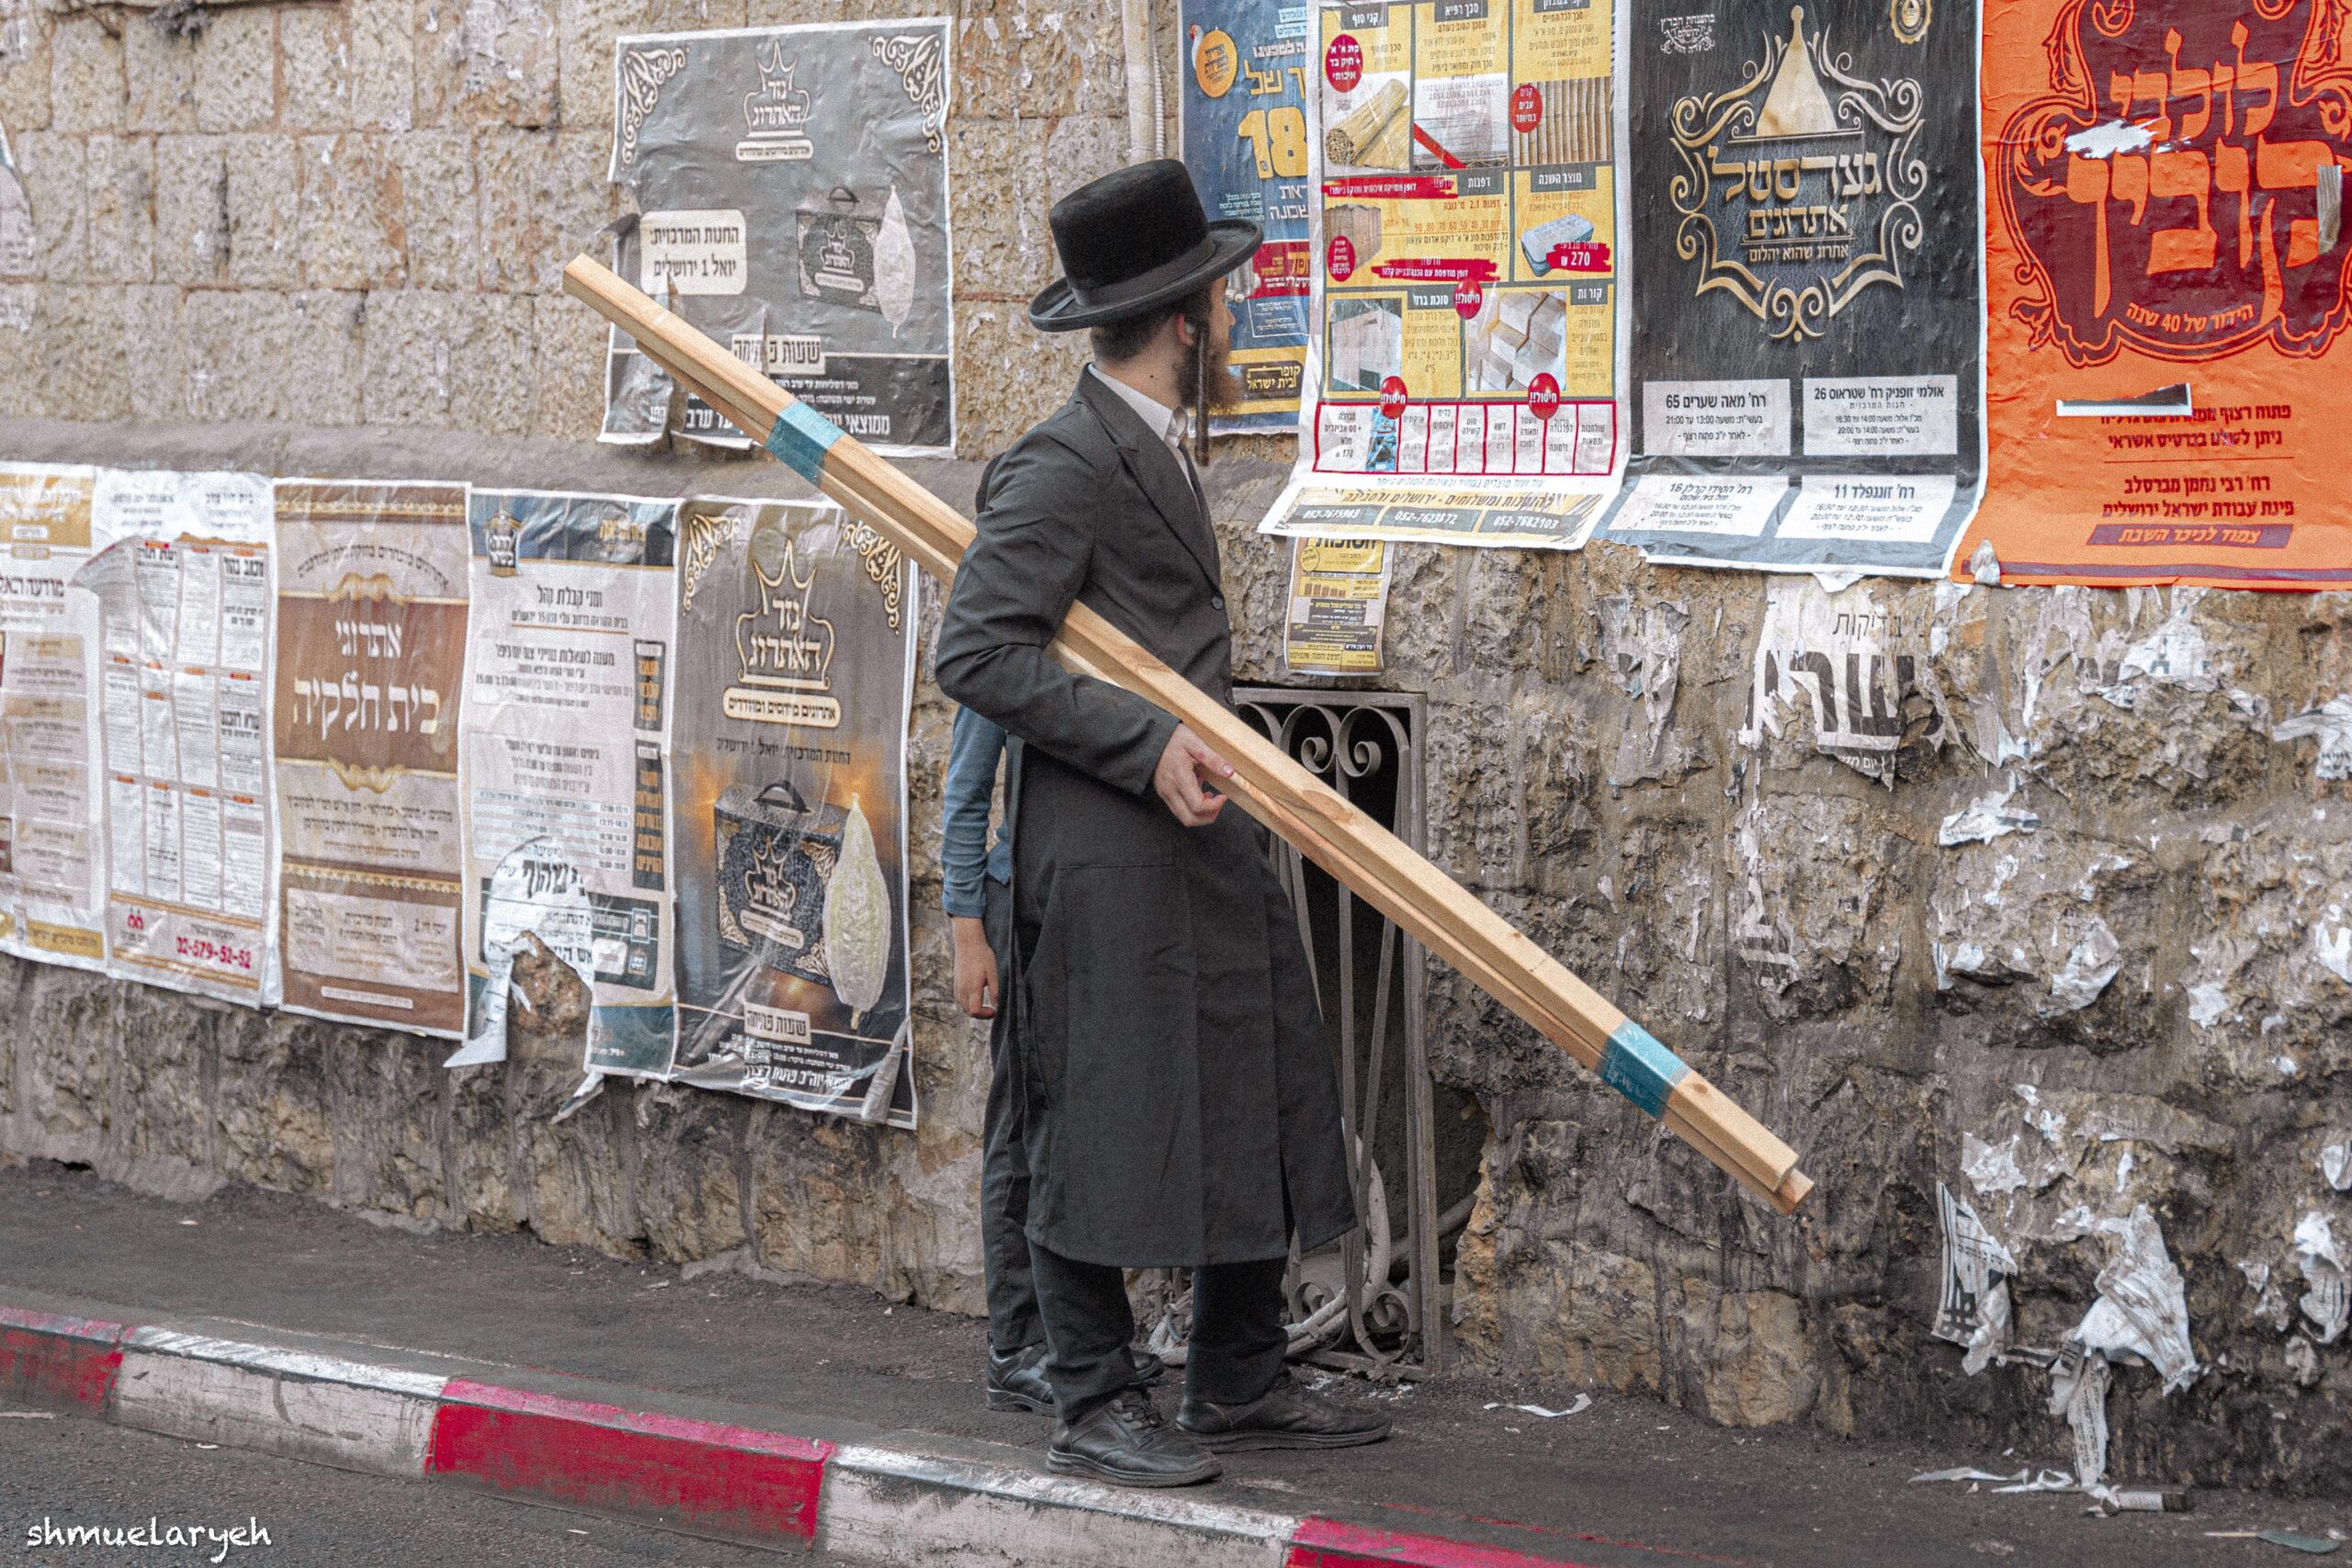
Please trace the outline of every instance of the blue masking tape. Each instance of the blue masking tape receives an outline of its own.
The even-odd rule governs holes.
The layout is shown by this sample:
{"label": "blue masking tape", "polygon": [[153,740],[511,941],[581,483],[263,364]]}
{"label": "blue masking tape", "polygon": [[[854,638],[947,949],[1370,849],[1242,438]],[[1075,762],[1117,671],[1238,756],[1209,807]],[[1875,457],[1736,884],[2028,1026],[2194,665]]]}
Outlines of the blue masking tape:
{"label": "blue masking tape", "polygon": [[804,402],[795,401],[778,415],[766,439],[765,448],[811,482],[819,481],[826,452],[844,433]]}
{"label": "blue masking tape", "polygon": [[1599,1067],[1603,1080],[1654,1118],[1661,1116],[1673,1089],[1689,1074],[1690,1066],[1637,1023],[1627,1018],[1612,1032]]}

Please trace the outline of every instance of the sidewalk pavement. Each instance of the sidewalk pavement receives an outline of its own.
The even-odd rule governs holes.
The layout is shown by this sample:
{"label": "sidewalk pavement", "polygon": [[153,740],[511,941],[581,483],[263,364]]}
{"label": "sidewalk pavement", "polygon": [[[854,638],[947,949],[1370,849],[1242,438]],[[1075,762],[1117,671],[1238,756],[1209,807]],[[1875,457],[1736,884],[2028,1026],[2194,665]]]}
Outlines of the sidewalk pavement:
{"label": "sidewalk pavement", "polygon": [[[2191,1515],[2086,1518],[2076,1495],[1998,1496],[1905,1482],[1915,1472],[1970,1462],[2000,1471],[2062,1457],[1961,1454],[1846,1443],[1804,1430],[1725,1431],[1644,1398],[1600,1391],[1581,1413],[1548,1420],[1510,1406],[1566,1407],[1575,1393],[1454,1373],[1398,1392],[1339,1379],[1334,1393],[1383,1399],[1397,1432],[1373,1450],[1230,1455],[1224,1482],[1180,1493],[1132,1492],[1051,1475],[1042,1464],[1046,1419],[985,1412],[979,1323],[888,1303],[857,1288],[626,1263],[518,1236],[403,1233],[300,1199],[232,1188],[193,1206],[146,1199],[64,1167],[0,1168],[0,1404],[35,1404],[174,1436],[638,1519],[724,1539],[887,1563],[1324,1568],[1418,1563],[1430,1568],[1675,1568],[1676,1563],[1849,1564],[2069,1561],[2073,1568],[2273,1561],[2278,1549],[2207,1531],[2352,1527],[2352,1507],[2206,1492]],[[0,1480],[0,1529],[63,1500],[11,1497]]]}

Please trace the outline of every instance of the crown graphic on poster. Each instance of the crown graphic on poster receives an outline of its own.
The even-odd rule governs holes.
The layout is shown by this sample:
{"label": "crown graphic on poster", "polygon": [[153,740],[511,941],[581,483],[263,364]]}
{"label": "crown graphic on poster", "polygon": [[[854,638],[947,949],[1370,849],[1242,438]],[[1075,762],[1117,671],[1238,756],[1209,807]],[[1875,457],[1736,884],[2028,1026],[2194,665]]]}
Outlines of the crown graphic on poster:
{"label": "crown graphic on poster", "polygon": [[513,576],[517,572],[522,525],[508,508],[503,506],[484,525],[484,551],[492,575],[503,577]]}
{"label": "crown graphic on poster", "polygon": [[1929,174],[1918,150],[1925,92],[1914,77],[1872,81],[1851,74],[1852,60],[1832,53],[1826,28],[1807,32],[1805,10],[1792,6],[1786,37],[1768,36],[1761,58],[1744,64],[1740,80],[1724,91],[1680,97],[1668,117],[1671,143],[1679,164],[1667,188],[1679,219],[1674,242],[1679,257],[1700,264],[1691,296],[1728,295],[1759,321],[1771,340],[1796,341],[1825,335],[1827,322],[1871,288],[1905,288],[1905,256],[1917,251],[1927,231],[1919,204],[1928,197]]}
{"label": "crown graphic on poster", "polygon": [[774,39],[760,51],[756,61],[761,86],[744,96],[743,107],[747,134],[734,150],[737,160],[750,163],[806,161],[813,156],[813,144],[807,134],[811,109],[810,93],[793,85],[797,62],[786,59],[782,39]]}
{"label": "crown graphic on poster", "polygon": [[1815,70],[1804,32],[1804,14],[1802,7],[1792,8],[1791,33],[1753,132],[1731,138],[1734,142],[1860,136],[1860,127],[1842,126]]}
{"label": "crown graphic on poster", "polygon": [[786,536],[773,575],[754,555],[750,564],[759,587],[759,606],[736,617],[735,643],[739,664],[738,684],[728,687],[721,706],[729,717],[745,721],[830,729],[841,727],[842,707],[831,688],[830,671],[838,640],[831,622],[810,612],[810,601],[819,572],[813,564],[802,575],[794,541]]}

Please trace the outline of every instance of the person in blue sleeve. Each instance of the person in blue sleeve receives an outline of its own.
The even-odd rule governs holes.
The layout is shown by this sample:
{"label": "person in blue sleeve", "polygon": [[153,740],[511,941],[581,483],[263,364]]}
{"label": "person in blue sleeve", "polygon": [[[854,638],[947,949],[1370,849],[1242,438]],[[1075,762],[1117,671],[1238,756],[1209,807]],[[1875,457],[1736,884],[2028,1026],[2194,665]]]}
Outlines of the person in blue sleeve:
{"label": "person in blue sleeve", "polygon": [[[989,836],[991,808],[1006,732],[970,709],[958,709],[954,724],[943,806],[942,859],[944,909],[951,921],[955,1003],[967,1016],[990,1021],[990,1085],[984,1114],[981,1224],[990,1341],[986,1401],[991,1410],[1052,1413],[1054,1394],[1041,1370],[1046,1352],[1026,1235],[1030,1174],[1018,1075],[1007,1063],[1012,1010],[1001,1005],[1000,956],[1010,939],[1012,857],[1008,823]],[[1148,1387],[1164,1370],[1149,1352],[1131,1347],[1139,1381]]]}

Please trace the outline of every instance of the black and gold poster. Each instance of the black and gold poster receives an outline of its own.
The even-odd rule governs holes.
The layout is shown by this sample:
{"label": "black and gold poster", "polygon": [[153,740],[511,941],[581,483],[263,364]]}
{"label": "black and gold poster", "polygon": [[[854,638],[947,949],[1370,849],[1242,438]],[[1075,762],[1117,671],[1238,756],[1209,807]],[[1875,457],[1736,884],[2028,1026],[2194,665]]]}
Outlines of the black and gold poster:
{"label": "black and gold poster", "polygon": [[1702,11],[1683,0],[1635,0],[1629,54],[1632,189],[1645,220],[1634,229],[1629,473],[1604,533],[1658,559],[1758,568],[1939,575],[1976,503],[1983,469],[1983,222],[1978,152],[1977,9],[1973,0],[1750,0]]}
{"label": "black and gold poster", "polygon": [[910,1070],[905,758],[914,663],[913,571],[896,547],[832,504],[695,499],[682,509],[677,556],[678,604],[671,834],[679,914],[677,1080],[910,1128],[917,1111]]}

